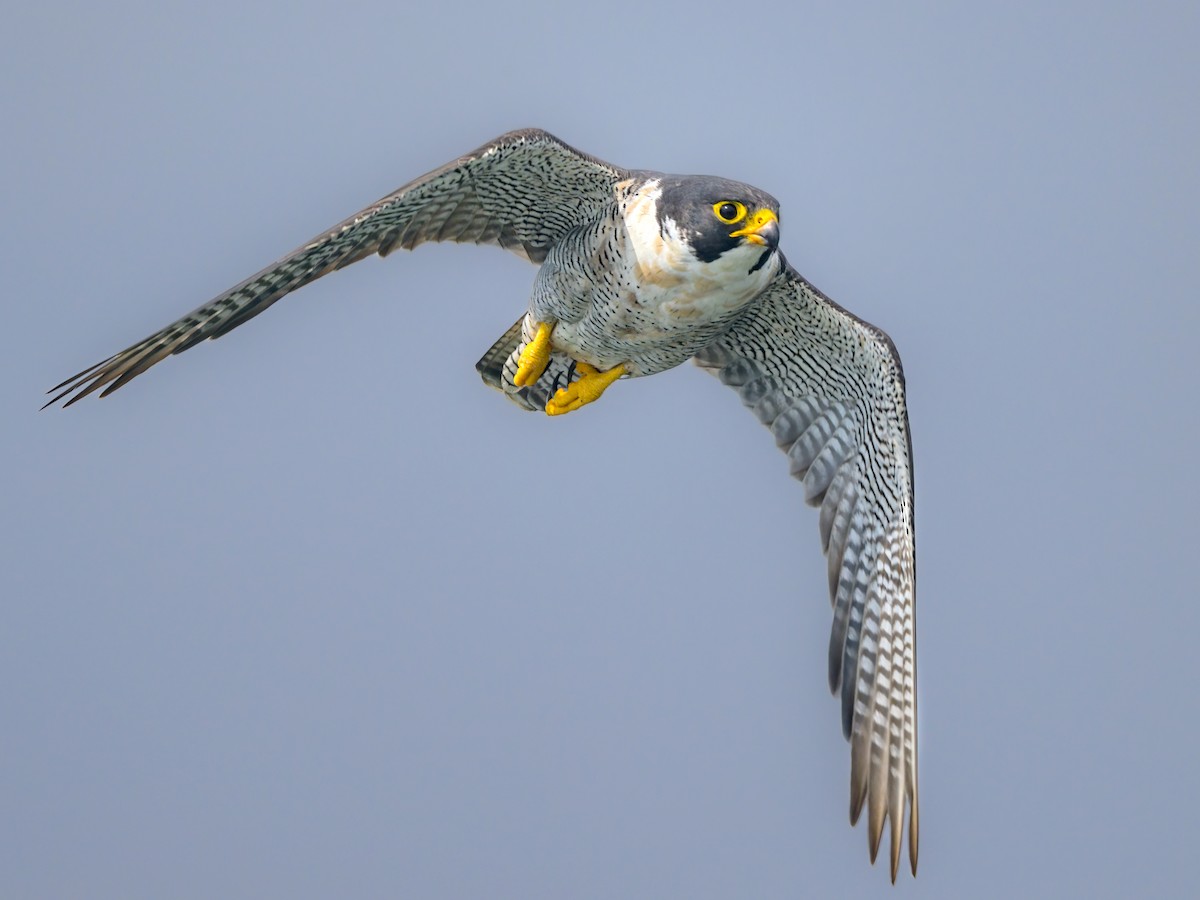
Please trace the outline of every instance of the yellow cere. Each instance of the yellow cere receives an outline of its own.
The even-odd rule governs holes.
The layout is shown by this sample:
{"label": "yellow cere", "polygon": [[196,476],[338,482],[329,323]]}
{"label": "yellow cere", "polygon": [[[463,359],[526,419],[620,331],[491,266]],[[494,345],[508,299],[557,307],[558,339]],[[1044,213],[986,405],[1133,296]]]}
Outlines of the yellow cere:
{"label": "yellow cere", "polygon": [[754,240],[755,234],[766,225],[771,222],[778,221],[778,217],[772,210],[764,208],[757,211],[750,219],[744,227],[731,233],[729,237],[737,237],[745,235],[750,236],[750,240],[759,243],[763,242],[761,238]]}

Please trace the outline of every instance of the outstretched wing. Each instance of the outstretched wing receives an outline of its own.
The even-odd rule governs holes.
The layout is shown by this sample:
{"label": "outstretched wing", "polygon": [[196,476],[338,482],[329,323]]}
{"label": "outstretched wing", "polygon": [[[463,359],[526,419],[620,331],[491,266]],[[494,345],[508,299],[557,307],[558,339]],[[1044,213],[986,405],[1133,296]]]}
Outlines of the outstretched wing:
{"label": "outstretched wing", "polygon": [[48,406],[70,395],[64,407],[101,388],[106,396],[170,354],[182,352],[202,340],[218,337],[257,315],[286,294],[328,273],[376,253],[383,257],[398,247],[410,249],[429,240],[496,244],[538,263],[565,232],[597,215],[614,197],[612,187],[629,173],[575,150],[544,131],[529,129],[509,133],[413,181],[318,236],[281,259],[154,334],[54,387]]}
{"label": "outstretched wing", "polygon": [[790,458],[791,473],[803,481],[807,503],[820,506],[820,535],[827,560],[833,619],[829,656],[829,686],[841,698],[843,730],[851,745],[851,823],[855,823],[867,802],[871,859],[876,857],[885,818],[891,821],[891,878],[896,879],[907,800],[910,862],[915,875],[918,850],[917,753],[916,737],[914,508],[910,442],[901,362],[886,333],[848,314],[786,266],[758,305],[730,331],[696,356],[696,362],[736,389]]}

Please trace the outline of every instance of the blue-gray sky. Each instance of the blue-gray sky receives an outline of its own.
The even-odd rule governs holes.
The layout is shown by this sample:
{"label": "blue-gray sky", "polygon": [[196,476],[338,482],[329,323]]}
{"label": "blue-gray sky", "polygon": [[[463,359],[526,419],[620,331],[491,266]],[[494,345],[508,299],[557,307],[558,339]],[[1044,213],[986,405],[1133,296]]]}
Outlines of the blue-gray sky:
{"label": "blue-gray sky", "polygon": [[[791,4],[403,4],[367,1],[342,8],[323,3],[27,4],[6,16],[1,63],[5,372],[0,387],[3,544],[0,548],[0,895],[7,897],[666,897],[1191,895],[1196,889],[1197,605],[1197,286],[1200,282],[1200,12],[1195,4]],[[472,363],[523,310],[534,269],[495,248],[435,246],[362,263],[306,288],[231,335],[170,360],[109,399],[39,414],[41,391],[199,304],[397,185],[509,129],[529,124],[620,165],[723,175],[757,184],[782,200],[784,252],[824,292],[893,335],[905,361],[916,463],[922,824],[920,875],[891,887],[847,822],[849,754],[824,677],[830,613],[815,518],[770,439],[727,388],[690,367],[614,387],[599,404],[560,420],[521,413],[480,384]]]}

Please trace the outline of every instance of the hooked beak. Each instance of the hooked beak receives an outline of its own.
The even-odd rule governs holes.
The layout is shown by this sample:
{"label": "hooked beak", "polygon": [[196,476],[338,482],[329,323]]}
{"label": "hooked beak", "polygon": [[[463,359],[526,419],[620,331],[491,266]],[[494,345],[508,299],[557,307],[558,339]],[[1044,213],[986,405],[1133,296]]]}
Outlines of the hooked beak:
{"label": "hooked beak", "polygon": [[778,246],[779,234],[778,217],[771,209],[761,209],[750,216],[745,227],[731,233],[730,237],[744,237],[747,242],[766,246],[772,250]]}

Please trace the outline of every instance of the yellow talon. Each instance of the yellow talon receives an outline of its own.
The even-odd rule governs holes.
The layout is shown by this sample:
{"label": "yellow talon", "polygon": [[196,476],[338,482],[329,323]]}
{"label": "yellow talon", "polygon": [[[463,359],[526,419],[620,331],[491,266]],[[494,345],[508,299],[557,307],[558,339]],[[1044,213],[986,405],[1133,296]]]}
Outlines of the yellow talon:
{"label": "yellow talon", "polygon": [[551,416],[564,414],[578,409],[582,406],[599,398],[608,387],[626,372],[624,363],[602,372],[587,363],[578,362],[576,367],[581,377],[567,387],[559,389],[546,405],[545,412]]}
{"label": "yellow talon", "polygon": [[539,322],[535,337],[524,348],[519,356],[517,370],[513,379],[515,385],[520,387],[535,384],[547,367],[551,353],[551,337],[553,325]]}

